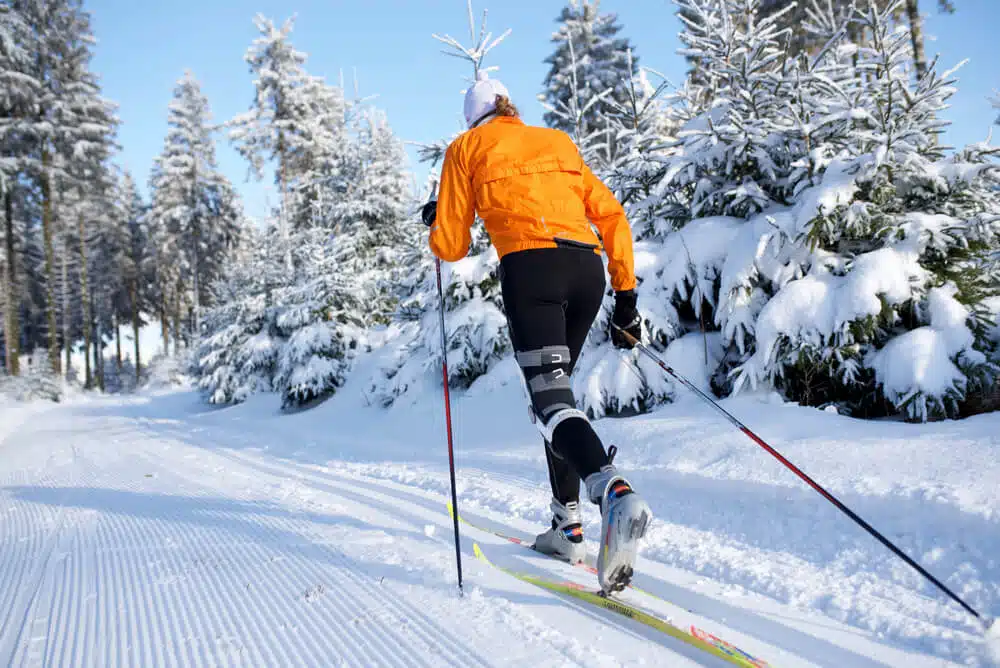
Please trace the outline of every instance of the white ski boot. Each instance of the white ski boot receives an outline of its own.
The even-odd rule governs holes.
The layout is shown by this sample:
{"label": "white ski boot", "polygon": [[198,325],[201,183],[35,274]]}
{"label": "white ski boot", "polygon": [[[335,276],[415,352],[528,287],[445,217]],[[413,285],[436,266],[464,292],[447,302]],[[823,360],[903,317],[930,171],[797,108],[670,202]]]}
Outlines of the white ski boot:
{"label": "white ski boot", "polygon": [[580,510],[577,502],[570,502],[565,505],[553,498],[550,507],[553,513],[552,525],[550,529],[537,536],[534,543],[534,549],[542,553],[573,563],[583,562],[586,556],[586,547],[583,541],[583,535]]}
{"label": "white ski boot", "polygon": [[627,480],[618,474],[614,466],[609,464],[585,479],[589,499],[600,507],[602,518],[602,525],[597,564],[599,585],[606,594],[624,589],[631,581],[639,540],[644,536],[652,518],[652,513],[647,503],[633,490]]}

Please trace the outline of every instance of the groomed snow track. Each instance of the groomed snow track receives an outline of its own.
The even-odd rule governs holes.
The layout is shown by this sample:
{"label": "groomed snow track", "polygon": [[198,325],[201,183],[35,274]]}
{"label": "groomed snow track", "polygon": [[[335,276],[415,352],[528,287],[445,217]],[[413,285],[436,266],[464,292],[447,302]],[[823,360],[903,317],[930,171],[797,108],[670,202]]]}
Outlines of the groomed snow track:
{"label": "groomed snow track", "polygon": [[[491,558],[518,567],[536,568],[540,565],[486,533],[465,528],[466,596],[458,596],[445,496],[424,478],[407,481],[411,469],[328,461],[322,465],[289,456],[293,449],[279,445],[281,417],[272,432],[223,426],[183,395],[145,404],[98,401],[37,411],[0,440],[0,666],[287,666],[670,665],[725,665],[664,636],[512,579],[472,559],[472,539],[491,547]],[[931,666],[948,662],[857,638],[850,628],[819,617],[798,616],[771,600],[755,606],[713,599],[701,579],[651,561],[640,586],[701,615],[734,642],[769,660],[772,665]],[[523,532],[532,526],[490,511],[483,481],[528,493],[535,481],[468,468],[462,474],[473,479],[468,510],[481,520]]]}

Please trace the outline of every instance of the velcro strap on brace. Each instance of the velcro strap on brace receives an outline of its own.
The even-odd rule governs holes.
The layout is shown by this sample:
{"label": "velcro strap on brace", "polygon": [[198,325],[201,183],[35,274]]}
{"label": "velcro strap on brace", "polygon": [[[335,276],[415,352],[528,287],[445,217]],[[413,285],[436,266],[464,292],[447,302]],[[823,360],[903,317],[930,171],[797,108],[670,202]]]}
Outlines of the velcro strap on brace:
{"label": "velcro strap on brace", "polygon": [[519,365],[523,368],[530,368],[556,364],[569,365],[571,356],[569,348],[565,346],[548,346],[534,350],[526,351],[516,353],[516,358]]}

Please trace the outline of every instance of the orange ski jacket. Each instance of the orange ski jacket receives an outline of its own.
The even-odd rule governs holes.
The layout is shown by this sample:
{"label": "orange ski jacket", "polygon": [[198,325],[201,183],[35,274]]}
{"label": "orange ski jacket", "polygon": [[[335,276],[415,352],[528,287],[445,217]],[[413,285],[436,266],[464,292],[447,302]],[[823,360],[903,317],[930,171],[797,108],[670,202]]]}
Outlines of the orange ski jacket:
{"label": "orange ski jacket", "polygon": [[[462,134],[446,149],[435,221],[428,240],[435,255],[445,261],[456,261],[466,256],[471,240],[470,231],[478,212],[500,257],[525,249],[552,248],[565,244],[593,248],[598,254],[603,249],[608,255],[612,286],[617,292],[635,288],[632,234],[623,208],[612,193],[588,168],[570,137],[562,131],[525,125],[519,118],[501,116]],[[600,240],[590,225],[600,231]]]}

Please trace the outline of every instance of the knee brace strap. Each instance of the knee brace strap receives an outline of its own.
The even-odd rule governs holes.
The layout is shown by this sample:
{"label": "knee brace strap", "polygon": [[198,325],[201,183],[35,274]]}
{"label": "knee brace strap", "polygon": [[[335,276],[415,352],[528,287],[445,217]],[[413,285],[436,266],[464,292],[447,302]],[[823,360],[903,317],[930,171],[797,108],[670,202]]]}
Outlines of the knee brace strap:
{"label": "knee brace strap", "polygon": [[574,418],[579,418],[589,422],[587,415],[578,409],[566,406],[554,412],[546,419],[540,418],[535,421],[536,426],[548,443],[552,443],[553,435],[556,428],[560,424],[566,420]]}

